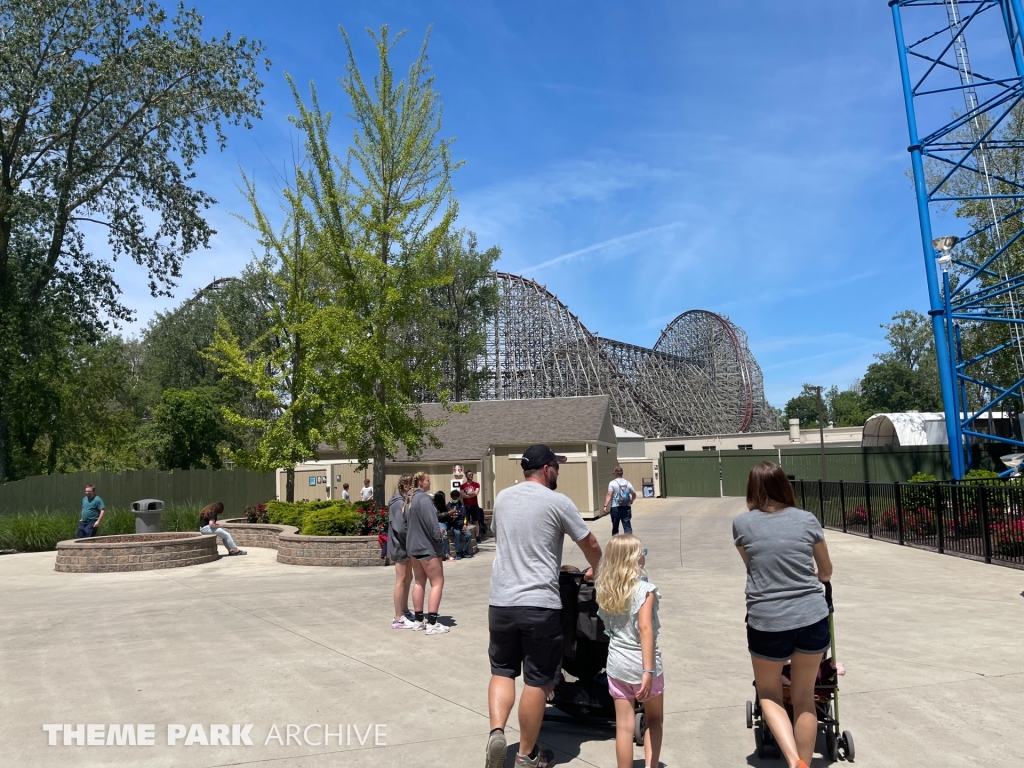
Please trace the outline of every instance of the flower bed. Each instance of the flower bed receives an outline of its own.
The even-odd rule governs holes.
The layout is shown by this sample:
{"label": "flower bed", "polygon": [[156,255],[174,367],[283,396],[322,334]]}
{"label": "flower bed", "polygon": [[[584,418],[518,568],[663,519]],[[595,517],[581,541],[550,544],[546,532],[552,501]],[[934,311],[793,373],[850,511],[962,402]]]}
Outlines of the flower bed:
{"label": "flower bed", "polygon": [[309,536],[299,534],[296,526],[279,524],[250,524],[243,518],[224,521],[224,525],[239,546],[277,549],[277,562],[286,564],[335,567],[384,565],[384,559],[380,557],[380,545],[377,535],[359,536]]}

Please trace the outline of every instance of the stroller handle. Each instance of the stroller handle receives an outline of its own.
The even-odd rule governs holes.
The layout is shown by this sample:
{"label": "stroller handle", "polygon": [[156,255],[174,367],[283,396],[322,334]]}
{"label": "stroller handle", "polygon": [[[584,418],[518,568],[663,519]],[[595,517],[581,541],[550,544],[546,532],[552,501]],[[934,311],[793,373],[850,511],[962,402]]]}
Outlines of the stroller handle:
{"label": "stroller handle", "polygon": [[824,594],[825,598],[830,614],[834,612],[833,600],[832,595],[832,586],[830,581],[828,582],[824,582]]}

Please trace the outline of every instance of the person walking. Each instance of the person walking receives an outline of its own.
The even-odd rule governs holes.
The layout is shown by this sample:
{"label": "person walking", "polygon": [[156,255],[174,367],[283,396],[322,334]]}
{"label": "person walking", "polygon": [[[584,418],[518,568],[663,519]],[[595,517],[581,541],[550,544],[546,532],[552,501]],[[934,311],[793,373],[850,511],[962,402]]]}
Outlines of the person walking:
{"label": "person walking", "polygon": [[643,702],[647,726],[644,740],[645,766],[656,768],[659,764],[663,732],[664,679],[661,655],[657,642],[660,626],[658,615],[660,592],[645,576],[646,552],[639,539],[628,533],[611,537],[604,551],[595,585],[600,615],[609,639],[606,669],[609,692],[614,700],[616,716],[616,756],[618,768],[633,768],[634,710],[636,702]]}
{"label": "person walking", "polygon": [[612,522],[612,536],[618,534],[620,522],[624,533],[632,535],[631,516],[631,507],[637,496],[634,488],[629,481],[624,479],[622,467],[616,467],[614,471],[614,478],[609,484],[604,505],[604,510],[607,514],[610,510]]}
{"label": "person walking", "polygon": [[562,645],[561,608],[558,577],[566,534],[578,545],[591,566],[583,577],[592,579],[601,557],[601,547],[569,497],[556,492],[560,464],[566,460],[544,445],[533,445],[525,451],[520,462],[526,480],[501,491],[495,500],[492,527],[496,537],[496,552],[492,567],[488,616],[490,676],[488,703],[491,730],[486,745],[486,768],[503,768],[507,746],[504,730],[516,697],[515,679],[522,672],[525,683],[518,707],[520,739],[514,765],[530,768],[546,768],[555,760],[552,752],[540,749],[537,742],[542,723],[547,695],[561,678]]}
{"label": "person walking", "polygon": [[396,492],[388,502],[389,517],[388,534],[388,551],[395,568],[394,609],[394,617],[391,629],[413,629],[415,621],[408,607],[413,572],[406,546],[407,520],[407,496],[412,487],[412,475],[404,475],[399,478]]}
{"label": "person walking", "polygon": [[[428,635],[449,633],[450,627],[436,622],[443,592],[444,580],[442,557],[442,539],[437,510],[429,493],[431,485],[430,476],[424,472],[417,472],[412,479],[413,488],[407,498],[407,524],[406,543],[413,570],[414,583],[412,593],[415,620],[412,629],[418,631],[425,630]],[[423,610],[428,579],[430,583],[428,610],[425,618]]]}
{"label": "person walking", "polygon": [[[821,660],[831,641],[827,606],[821,584],[830,581],[833,569],[821,525],[811,513],[795,507],[793,488],[780,465],[767,461],[758,463],[749,474],[746,495],[748,511],[733,520],[733,539],[746,568],[747,637],[758,697],[765,718],[790,768],[807,768],[811,763],[818,727],[814,696],[815,682]],[[783,702],[782,669],[789,662],[792,721]]]}
{"label": "person walking", "polygon": [[350,485],[344,482],[341,496],[342,500],[349,503],[351,502],[351,496],[349,490]]}
{"label": "person walking", "polygon": [[479,544],[487,533],[487,528],[483,510],[479,504],[480,484],[475,481],[474,473],[468,469],[465,473],[465,480],[459,488],[462,501],[470,518],[477,526],[476,540]]}
{"label": "person walking", "polygon": [[82,500],[82,508],[80,520],[77,528],[75,538],[88,538],[96,536],[105,512],[104,501],[96,494],[94,485],[87,485],[84,492],[85,494]]}
{"label": "person walking", "polygon": [[370,479],[366,478],[364,481],[364,486],[360,490],[360,500],[365,502],[373,499],[373,490]]}
{"label": "person walking", "polygon": [[229,532],[218,523],[219,514],[223,513],[224,505],[220,501],[206,506],[199,513],[200,533],[217,535],[228,550],[229,556],[236,556],[244,555],[248,553],[238,548]]}

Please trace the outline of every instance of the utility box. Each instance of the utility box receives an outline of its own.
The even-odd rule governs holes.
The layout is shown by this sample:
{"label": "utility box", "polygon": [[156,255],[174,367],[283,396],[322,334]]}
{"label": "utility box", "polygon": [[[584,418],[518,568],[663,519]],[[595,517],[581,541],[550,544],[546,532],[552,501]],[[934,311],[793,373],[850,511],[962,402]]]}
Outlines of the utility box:
{"label": "utility box", "polygon": [[132,503],[131,507],[135,517],[135,534],[150,533],[160,533],[161,516],[164,510],[164,502],[156,499],[143,499]]}

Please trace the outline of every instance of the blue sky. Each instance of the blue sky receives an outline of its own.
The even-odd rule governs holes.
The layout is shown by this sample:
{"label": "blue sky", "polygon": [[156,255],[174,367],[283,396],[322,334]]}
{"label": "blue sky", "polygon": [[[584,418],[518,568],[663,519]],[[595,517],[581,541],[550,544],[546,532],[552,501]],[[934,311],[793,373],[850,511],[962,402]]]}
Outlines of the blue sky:
{"label": "blue sky", "polygon": [[211,249],[189,256],[174,300],[149,298],[142,269],[119,262],[118,271],[128,304],[138,309],[140,324],[217,277],[237,273],[251,257],[253,234],[230,214],[246,212],[236,187],[241,166],[271,191],[274,167],[286,165],[296,138],[286,119],[294,110],[283,74],[317,84],[322,103],[337,113],[335,139],[342,148],[352,134],[341,117],[348,110],[337,82],[345,61],[338,24],[350,31],[365,72],[375,65],[364,27],[386,23],[409,32],[398,53],[404,64],[415,55],[428,25],[433,25],[429,56],[444,105],[444,133],[457,137],[454,155],[466,162],[455,178],[461,225],[476,231],[483,246],[498,244],[504,251],[498,268],[535,278],[559,296],[592,332],[623,341],[652,346],[664,326],[684,310],[701,308],[725,314],[745,330],[764,373],[767,397],[780,408],[804,383],[849,385],[886,345],[879,325],[904,308],[926,309],[927,298],[913,194],[908,178],[907,134],[890,13],[885,1],[832,3],[815,0],[718,0],[714,2],[388,2],[203,2],[208,35],[228,30],[264,40],[274,65],[265,76],[265,118],[250,131],[232,130],[226,152],[213,152],[199,165],[197,183],[220,201],[209,217],[218,232]]}

